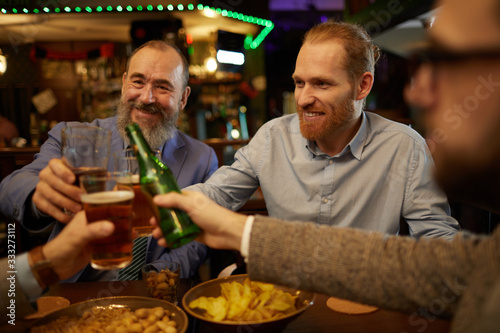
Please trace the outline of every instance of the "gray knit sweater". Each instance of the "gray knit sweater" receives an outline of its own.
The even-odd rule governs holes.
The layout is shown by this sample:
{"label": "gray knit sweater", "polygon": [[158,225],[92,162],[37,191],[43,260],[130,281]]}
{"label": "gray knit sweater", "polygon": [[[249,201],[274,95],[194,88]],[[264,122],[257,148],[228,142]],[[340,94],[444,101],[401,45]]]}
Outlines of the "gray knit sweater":
{"label": "gray knit sweater", "polygon": [[247,269],[251,278],[289,286],[299,289],[313,291],[417,315],[427,314],[444,318],[453,318],[450,332],[480,332],[498,330],[497,320],[500,316],[500,227],[490,237],[460,233],[451,241],[423,238],[415,240],[408,237],[383,235],[379,233],[300,222],[289,222],[261,216],[256,216],[251,235]]}

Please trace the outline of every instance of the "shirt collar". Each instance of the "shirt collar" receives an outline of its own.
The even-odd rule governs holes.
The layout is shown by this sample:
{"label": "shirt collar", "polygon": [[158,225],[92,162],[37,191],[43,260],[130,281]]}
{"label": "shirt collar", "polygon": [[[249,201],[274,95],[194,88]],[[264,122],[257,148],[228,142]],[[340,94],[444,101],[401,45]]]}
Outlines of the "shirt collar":
{"label": "shirt collar", "polygon": [[365,113],[363,110],[362,115],[362,122],[358,131],[351,141],[347,146],[350,146],[350,151],[351,149],[352,154],[356,159],[361,160],[363,150],[368,133],[368,121]]}
{"label": "shirt collar", "polygon": [[[362,153],[368,132],[367,118],[364,111],[361,113],[362,122],[356,134],[341,152],[335,156],[329,158],[337,157],[341,156],[350,152],[356,159],[361,160]],[[317,156],[322,155],[327,155],[319,149],[314,141],[306,140],[304,137],[305,146],[312,154]]]}

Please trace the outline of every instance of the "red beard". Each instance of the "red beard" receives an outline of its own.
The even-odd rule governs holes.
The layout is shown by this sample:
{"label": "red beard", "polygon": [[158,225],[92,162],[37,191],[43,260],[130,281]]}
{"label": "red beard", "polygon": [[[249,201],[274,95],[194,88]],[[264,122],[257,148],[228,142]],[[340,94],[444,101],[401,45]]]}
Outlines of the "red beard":
{"label": "red beard", "polygon": [[[353,99],[348,96],[329,112],[325,112],[322,110],[318,110],[311,108],[301,108],[297,106],[297,108],[300,124],[300,129],[302,136],[308,140],[313,141],[324,139],[350,122],[355,115],[354,103]],[[316,111],[324,113],[322,121],[312,123],[304,120],[304,113],[309,111]]]}

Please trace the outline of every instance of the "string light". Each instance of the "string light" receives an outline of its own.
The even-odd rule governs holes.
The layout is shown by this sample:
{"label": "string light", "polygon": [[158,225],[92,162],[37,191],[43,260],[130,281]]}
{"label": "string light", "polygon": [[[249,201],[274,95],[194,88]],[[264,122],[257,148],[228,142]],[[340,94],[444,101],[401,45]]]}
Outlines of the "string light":
{"label": "string light", "polygon": [[[244,45],[245,49],[254,49],[258,47],[275,26],[272,21],[231,11],[224,9],[207,6],[200,4],[195,5],[193,4],[184,5],[180,4],[176,6],[170,4],[165,7],[161,5],[154,6],[150,4],[143,6],[140,5],[135,8],[131,6],[123,7],[119,5],[115,7],[109,5],[105,7],[101,6],[94,7],[87,6],[83,9],[77,6],[73,8],[69,6],[57,7],[53,9],[53,13],[72,13],[70,12],[86,13],[102,12],[105,10],[108,12],[122,12],[125,10],[129,12],[141,12],[145,8],[149,11],[183,11],[187,10],[191,11],[198,10],[210,15],[220,15],[224,17],[235,19],[248,23],[258,25],[263,27],[260,33],[253,39],[253,35],[247,35]],[[20,13],[27,14],[31,14],[48,13],[52,11],[49,7],[43,7],[41,10],[37,8],[32,9],[24,8],[0,8],[0,13],[5,14],[16,14]]]}

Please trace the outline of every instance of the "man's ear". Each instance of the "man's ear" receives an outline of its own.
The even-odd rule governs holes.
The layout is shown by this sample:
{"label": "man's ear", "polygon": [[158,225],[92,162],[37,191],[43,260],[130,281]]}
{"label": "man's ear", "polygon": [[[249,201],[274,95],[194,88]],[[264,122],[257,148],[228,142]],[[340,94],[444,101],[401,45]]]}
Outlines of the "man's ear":
{"label": "man's ear", "polygon": [[187,103],[187,101],[191,91],[191,88],[188,86],[187,85],[183,93],[182,94],[181,99],[180,110],[183,110]]}
{"label": "man's ear", "polygon": [[367,97],[371,90],[373,85],[374,79],[374,75],[370,72],[365,72],[358,81],[356,89],[357,93],[355,97],[357,101],[358,100],[361,100]]}
{"label": "man's ear", "polygon": [[122,77],[122,83],[121,94],[125,93],[124,92],[124,87],[127,77],[127,72],[124,72],[124,73]]}

